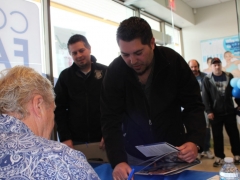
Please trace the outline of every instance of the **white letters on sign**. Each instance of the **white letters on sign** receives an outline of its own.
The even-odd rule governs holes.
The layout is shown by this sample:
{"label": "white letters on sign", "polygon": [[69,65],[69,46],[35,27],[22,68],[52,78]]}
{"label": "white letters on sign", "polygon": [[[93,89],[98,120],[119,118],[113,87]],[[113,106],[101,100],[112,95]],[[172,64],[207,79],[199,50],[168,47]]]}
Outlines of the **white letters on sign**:
{"label": "white letters on sign", "polygon": [[39,13],[39,9],[37,5],[31,2],[23,0],[0,0],[0,70],[12,67],[16,65],[23,65],[31,67],[38,71],[40,73],[42,72],[41,61],[41,55],[40,32]]}

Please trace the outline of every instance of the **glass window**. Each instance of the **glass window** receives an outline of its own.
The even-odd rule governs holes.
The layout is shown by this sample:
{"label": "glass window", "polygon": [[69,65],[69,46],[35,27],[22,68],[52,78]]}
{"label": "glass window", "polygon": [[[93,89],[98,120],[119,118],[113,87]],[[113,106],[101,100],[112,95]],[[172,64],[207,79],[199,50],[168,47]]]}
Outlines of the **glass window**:
{"label": "glass window", "polygon": [[146,16],[142,14],[139,16],[144,19],[148,22],[152,29],[157,30],[155,31],[160,31],[160,23],[157,21]]}
{"label": "glass window", "polygon": [[52,4],[55,2],[55,3],[59,5],[63,5],[66,7],[74,9],[80,11],[78,12],[83,12],[90,15],[94,15],[101,18],[110,20],[118,23],[122,21],[123,19],[123,17],[129,17],[133,15],[133,11],[132,10],[113,1],[109,0],[66,0],[51,0]]}
{"label": "glass window", "polygon": [[119,55],[119,49],[116,40],[116,31],[118,26],[121,21],[133,15],[133,10],[125,7],[117,3],[107,0],[70,0],[66,1],[60,0],[54,0],[51,4],[51,13],[52,35],[53,70],[55,79],[60,73],[64,69],[70,66],[73,61],[71,57],[68,52],[67,45],[68,40],[71,35],[78,33],[84,35],[88,40],[91,47],[91,54],[97,58],[97,62],[107,65],[115,58]]}
{"label": "glass window", "polygon": [[165,33],[171,36],[172,43],[171,44],[167,44],[166,46],[171,48],[173,49],[181,55],[182,55],[181,42],[181,37],[180,33],[181,33],[179,29],[175,28],[172,28],[170,25],[166,24],[165,25]]}

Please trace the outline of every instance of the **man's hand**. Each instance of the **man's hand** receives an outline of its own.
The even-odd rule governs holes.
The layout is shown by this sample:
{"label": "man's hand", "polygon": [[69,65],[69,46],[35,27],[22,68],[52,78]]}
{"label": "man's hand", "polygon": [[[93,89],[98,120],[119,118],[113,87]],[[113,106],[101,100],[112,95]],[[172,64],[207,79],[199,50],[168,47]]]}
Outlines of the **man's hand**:
{"label": "man's hand", "polygon": [[[116,180],[124,180],[128,179],[128,177],[131,171],[131,167],[125,162],[121,162],[123,163],[120,163],[116,166],[115,167],[112,174],[113,175],[113,179]],[[130,179],[133,180],[133,179],[134,178]]]}
{"label": "man's hand", "polygon": [[99,145],[99,148],[104,151],[105,149],[105,143],[103,138],[103,136]]}
{"label": "man's hand", "polygon": [[65,144],[71,148],[73,148],[73,143],[71,139],[61,142]]}
{"label": "man's hand", "polygon": [[207,116],[209,120],[214,120],[214,114],[213,113],[209,113]]}
{"label": "man's hand", "polygon": [[190,163],[194,161],[196,158],[198,153],[198,149],[196,145],[197,144],[195,144],[191,142],[186,142],[188,143],[184,143],[182,146],[178,147],[177,147],[180,151],[178,155],[179,158],[185,161]]}

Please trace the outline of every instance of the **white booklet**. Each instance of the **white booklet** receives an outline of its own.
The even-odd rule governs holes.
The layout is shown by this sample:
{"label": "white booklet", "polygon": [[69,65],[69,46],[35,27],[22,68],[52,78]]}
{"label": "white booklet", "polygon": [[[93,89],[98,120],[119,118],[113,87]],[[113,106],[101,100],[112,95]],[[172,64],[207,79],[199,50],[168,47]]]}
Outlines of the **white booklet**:
{"label": "white booklet", "polygon": [[162,142],[158,143],[145,145],[135,146],[139,151],[147,157],[158,156],[160,156],[166,154],[170,152],[178,152],[179,150],[177,148],[170,144],[165,142]]}
{"label": "white booklet", "polygon": [[191,167],[201,163],[198,159],[197,159],[191,163],[186,162],[178,158],[178,154],[179,150],[177,148],[170,144],[165,142],[159,142],[161,143],[153,144],[137,146],[135,147],[147,157],[153,157],[137,165],[145,165],[144,168],[134,174],[149,175],[170,175],[174,174],[179,173]]}

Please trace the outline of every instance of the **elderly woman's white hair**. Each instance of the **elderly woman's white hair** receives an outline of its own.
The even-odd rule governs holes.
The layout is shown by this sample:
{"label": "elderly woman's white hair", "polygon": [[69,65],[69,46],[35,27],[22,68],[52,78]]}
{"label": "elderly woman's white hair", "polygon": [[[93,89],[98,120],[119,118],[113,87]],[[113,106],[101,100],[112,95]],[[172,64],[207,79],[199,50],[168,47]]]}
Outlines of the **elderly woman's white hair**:
{"label": "elderly woman's white hair", "polygon": [[12,68],[4,70],[0,72],[0,114],[13,114],[17,115],[17,118],[22,119],[27,116],[26,105],[33,97],[37,94],[42,96],[46,104],[49,105],[54,101],[54,96],[53,87],[50,81],[42,76],[37,72],[33,69],[28,67],[22,66],[16,66]]}

